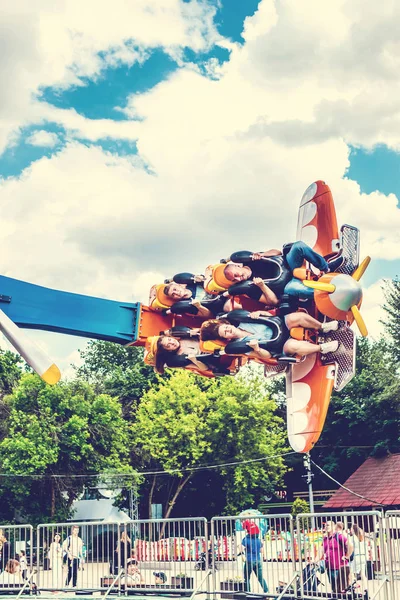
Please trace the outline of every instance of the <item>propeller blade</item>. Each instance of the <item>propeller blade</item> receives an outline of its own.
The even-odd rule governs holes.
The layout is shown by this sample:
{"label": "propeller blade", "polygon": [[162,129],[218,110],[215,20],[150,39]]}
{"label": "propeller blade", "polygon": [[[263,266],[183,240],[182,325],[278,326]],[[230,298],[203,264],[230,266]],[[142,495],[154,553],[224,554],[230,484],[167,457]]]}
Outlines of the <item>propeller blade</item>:
{"label": "propeller blade", "polygon": [[336,286],[330,283],[326,283],[318,281],[303,280],[303,284],[307,287],[320,291],[331,293],[335,292],[336,288]]}
{"label": "propeller blade", "polygon": [[371,259],[368,255],[362,262],[352,275],[352,278],[358,281],[360,280],[370,263]]}
{"label": "propeller blade", "polygon": [[358,308],[355,304],[351,308],[351,310],[352,314],[361,334],[364,338],[368,336],[368,331],[364,321]]}
{"label": "propeller blade", "polygon": [[0,330],[15,349],[41,378],[47,383],[52,385],[58,382],[61,377],[61,374],[59,369],[39,346],[27,337],[17,325],[0,309]]}

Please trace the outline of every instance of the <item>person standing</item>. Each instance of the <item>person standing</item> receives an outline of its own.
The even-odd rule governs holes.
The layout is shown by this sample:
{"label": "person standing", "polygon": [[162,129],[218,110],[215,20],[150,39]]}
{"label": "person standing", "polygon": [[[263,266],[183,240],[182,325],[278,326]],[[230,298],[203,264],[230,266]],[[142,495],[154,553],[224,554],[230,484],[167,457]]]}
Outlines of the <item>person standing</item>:
{"label": "person standing", "polygon": [[[53,585],[58,587],[59,578],[62,576],[62,563],[63,551],[61,545],[61,537],[59,533],[55,533],[53,540],[50,545],[48,555],[49,560],[50,564],[50,568],[52,572],[51,576],[52,584]],[[62,583],[59,584],[62,586]]]}
{"label": "person standing", "polygon": [[342,562],[338,577],[338,583],[339,591],[346,591],[350,584],[350,569],[349,562],[353,552],[353,543],[349,540],[344,527],[344,522],[338,521],[335,528],[336,534],[343,537],[346,543],[340,544],[342,551],[343,549]]}
{"label": "person standing", "polygon": [[242,541],[242,546],[244,547],[245,557],[245,561],[243,570],[244,576],[244,586],[246,592],[250,592],[250,582],[251,574],[254,572],[262,588],[264,593],[268,593],[268,585],[263,577],[262,564],[262,542],[260,541],[258,533],[252,533],[246,535]]}
{"label": "person standing", "polygon": [[5,534],[3,530],[1,528],[0,533],[0,572],[4,571],[7,564],[10,559],[11,550],[10,545]]}
{"label": "person standing", "polygon": [[125,569],[128,561],[131,555],[132,548],[131,547],[131,540],[127,534],[126,531],[122,531],[114,553],[114,570],[116,571],[114,574],[118,573],[120,569]]}
{"label": "person standing", "polygon": [[19,560],[20,568],[22,576],[22,579],[25,580],[27,579],[27,575],[28,569],[27,560],[25,551],[21,550],[19,553]]}
{"label": "person standing", "polygon": [[336,524],[332,521],[327,521],[325,527],[321,560],[324,560],[326,569],[333,593],[341,592],[341,569],[347,566],[348,562],[348,544],[347,540],[343,534],[336,531]]}
{"label": "person standing", "polygon": [[356,580],[360,580],[362,591],[366,590],[367,586],[366,575],[366,567],[367,559],[366,552],[365,535],[363,529],[354,523],[351,528],[351,532],[353,547],[353,559],[350,563],[351,569],[355,576]]}
{"label": "person standing", "polygon": [[66,582],[66,587],[68,587],[72,578],[72,585],[75,589],[77,585],[77,577],[80,561],[83,556],[83,542],[79,535],[79,527],[75,525],[71,529],[71,535],[67,537],[62,546],[63,550],[67,555],[67,560],[68,572]]}

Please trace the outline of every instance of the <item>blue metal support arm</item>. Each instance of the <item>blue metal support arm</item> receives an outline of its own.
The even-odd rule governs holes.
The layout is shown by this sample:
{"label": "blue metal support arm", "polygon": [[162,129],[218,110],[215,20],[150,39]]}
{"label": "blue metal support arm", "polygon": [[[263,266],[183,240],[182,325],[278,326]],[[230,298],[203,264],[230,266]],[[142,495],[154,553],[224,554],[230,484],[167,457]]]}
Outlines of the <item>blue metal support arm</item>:
{"label": "blue metal support arm", "polygon": [[109,341],[125,345],[137,339],[138,319],[141,304],[121,302],[55,290],[0,275],[0,308],[12,321],[22,328],[45,330],[67,334]]}

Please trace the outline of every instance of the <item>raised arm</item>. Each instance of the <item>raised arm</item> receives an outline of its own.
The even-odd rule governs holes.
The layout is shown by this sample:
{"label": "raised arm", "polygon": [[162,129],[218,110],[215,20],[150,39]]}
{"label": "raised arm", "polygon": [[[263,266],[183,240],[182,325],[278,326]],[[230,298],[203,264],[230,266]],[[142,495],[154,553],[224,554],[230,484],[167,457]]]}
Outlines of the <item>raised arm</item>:
{"label": "raised arm", "polygon": [[259,300],[261,302],[267,305],[271,305],[275,306],[279,304],[278,298],[274,292],[269,288],[261,278],[253,278],[253,283],[262,291],[262,295]]}

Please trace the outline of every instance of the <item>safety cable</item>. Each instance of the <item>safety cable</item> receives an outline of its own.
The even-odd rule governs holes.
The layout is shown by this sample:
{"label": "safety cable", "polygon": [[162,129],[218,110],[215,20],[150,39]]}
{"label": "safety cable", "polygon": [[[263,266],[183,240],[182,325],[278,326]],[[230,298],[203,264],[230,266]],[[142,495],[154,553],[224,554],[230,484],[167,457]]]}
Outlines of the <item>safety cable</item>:
{"label": "safety cable", "polygon": [[311,463],[317,468],[326,476],[342,488],[352,494],[375,505],[382,507],[384,506],[384,505],[364,496],[353,491],[347,487],[345,486],[335,479],[321,467],[317,464],[311,459]]}

